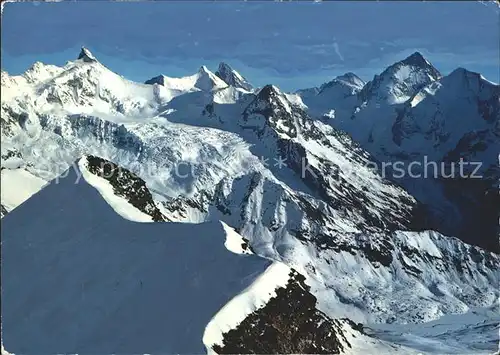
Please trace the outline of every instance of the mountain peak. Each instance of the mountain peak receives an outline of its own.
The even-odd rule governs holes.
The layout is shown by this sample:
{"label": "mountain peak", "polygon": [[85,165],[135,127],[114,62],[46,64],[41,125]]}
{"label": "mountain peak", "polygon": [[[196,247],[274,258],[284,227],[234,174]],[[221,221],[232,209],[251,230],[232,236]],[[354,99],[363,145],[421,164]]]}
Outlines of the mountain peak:
{"label": "mountain peak", "polygon": [[442,75],[420,52],[416,51],[413,54],[389,67],[386,71],[395,72],[399,70],[402,66],[408,66],[414,68],[414,70],[426,72],[433,80],[439,79]]}
{"label": "mountain peak", "polygon": [[165,76],[163,75],[159,75],[157,76],[145,81],[145,84],[153,85],[156,84],[164,86],[165,84]]}
{"label": "mountain peak", "polygon": [[90,50],[89,51],[86,47],[82,46],[80,53],[77,59],[79,60],[83,60],[85,62],[97,62],[97,60]]}
{"label": "mountain peak", "polygon": [[194,86],[199,89],[203,91],[212,91],[216,89],[220,89],[228,86],[227,84],[216,75],[212,72],[203,64],[198,71],[196,81]]}
{"label": "mountain peak", "polygon": [[441,82],[446,85],[456,88],[462,87],[466,87],[468,92],[474,92],[478,93],[483,90],[492,90],[497,93],[496,95],[498,98],[499,85],[490,81],[483,77],[480,73],[471,71],[461,67],[454,70],[448,75],[443,78]]}
{"label": "mountain peak", "polygon": [[407,64],[422,67],[424,67],[431,64],[424,58],[424,56],[419,52],[417,51],[412,54],[400,62]]}
{"label": "mountain peak", "polygon": [[261,100],[262,99],[266,100],[272,97],[279,96],[281,95],[281,90],[280,92],[279,88],[274,85],[269,84],[265,86],[259,91],[258,96]]}
{"label": "mountain peak", "polygon": [[423,88],[433,82],[440,79],[442,76],[438,70],[418,52],[415,52],[406,58],[393,64],[386,69],[379,75],[375,75],[374,79],[365,85],[360,94],[361,100],[366,101],[374,97],[378,101],[386,101],[390,103],[402,103],[414,95]]}
{"label": "mountain peak", "polygon": [[231,66],[228,64],[224,62],[220,62],[218,68],[218,72],[229,72],[233,70]]}
{"label": "mountain peak", "polygon": [[272,108],[272,110],[279,110],[283,109],[286,111],[290,111],[290,106],[289,108],[288,102],[284,94],[280,91],[278,87],[268,84],[260,89],[256,94],[254,99],[251,104],[247,108],[247,112],[248,110],[252,111],[253,110],[260,111],[264,108]]}
{"label": "mountain peak", "polygon": [[344,73],[345,74],[338,76],[332,80],[322,85],[319,89],[320,93],[331,88],[338,88],[342,94],[346,94],[350,93],[351,95],[358,92],[362,89],[365,84],[365,82],[355,74],[351,72]]}
{"label": "mountain peak", "polygon": [[344,74],[337,77],[336,79],[341,80],[346,80],[350,81],[360,79],[358,80],[362,80],[354,73],[352,72],[348,72]]}
{"label": "mountain peak", "polygon": [[216,73],[215,74],[221,79],[229,85],[234,87],[243,89],[248,91],[252,90],[252,85],[242,76],[229,65],[225,62],[221,62]]}
{"label": "mountain peak", "polygon": [[426,72],[434,80],[438,80],[441,76],[440,72],[419,52],[417,51],[412,54],[404,59],[395,63],[387,68],[381,75],[387,74],[399,76],[395,74],[400,71],[402,67],[410,67],[414,71],[419,71]]}
{"label": "mountain peak", "polygon": [[209,74],[212,72],[204,65],[203,65],[199,68],[198,73],[203,74]]}
{"label": "mountain peak", "polygon": [[458,67],[449,74],[449,76],[466,77],[464,76],[475,77],[480,77],[480,74],[475,72],[470,71],[465,68],[461,67]]}

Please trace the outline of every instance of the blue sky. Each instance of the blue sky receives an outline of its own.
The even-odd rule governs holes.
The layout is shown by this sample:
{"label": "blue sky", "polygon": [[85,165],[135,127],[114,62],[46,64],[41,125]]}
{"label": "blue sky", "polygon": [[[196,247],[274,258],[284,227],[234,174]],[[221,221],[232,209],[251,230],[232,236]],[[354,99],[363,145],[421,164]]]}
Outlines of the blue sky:
{"label": "blue sky", "polygon": [[417,50],[421,51],[435,66],[445,74],[460,66],[480,72],[491,81],[499,82],[499,8],[493,4],[486,5],[476,1],[454,2],[331,2],[327,3],[297,2],[121,2],[73,1],[56,3],[7,3],[2,16],[2,68],[13,74],[20,74],[36,61],[60,65],[76,57],[82,44],[91,49],[101,62],[116,72],[132,80],[144,81],[161,73],[171,76],[191,75],[203,64],[215,71],[219,61],[226,61],[256,85],[275,84],[286,90],[291,90],[318,85],[348,71],[353,71],[367,81],[387,66]]}

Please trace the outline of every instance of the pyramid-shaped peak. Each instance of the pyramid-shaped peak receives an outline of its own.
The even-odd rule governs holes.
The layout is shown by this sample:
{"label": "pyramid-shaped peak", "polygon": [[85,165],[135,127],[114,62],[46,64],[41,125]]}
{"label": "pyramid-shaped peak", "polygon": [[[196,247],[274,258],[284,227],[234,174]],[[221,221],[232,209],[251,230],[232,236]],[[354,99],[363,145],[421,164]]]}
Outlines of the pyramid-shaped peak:
{"label": "pyramid-shaped peak", "polygon": [[198,72],[201,74],[209,74],[212,72],[204,65],[203,65],[199,68]]}
{"label": "pyramid-shaped peak", "polygon": [[78,57],[78,60],[82,60],[85,62],[97,62],[97,60],[90,50],[83,46],[82,47],[80,53]]}
{"label": "pyramid-shaped peak", "polygon": [[401,67],[407,66],[415,68],[419,72],[425,72],[431,77],[435,80],[439,79],[441,77],[441,73],[419,52],[415,52],[401,61],[395,63],[386,69],[382,74],[383,77],[386,74],[392,75],[397,72],[401,69]]}
{"label": "pyramid-shaped peak", "polygon": [[400,62],[408,65],[412,65],[418,67],[422,67],[431,66],[431,65],[420,52],[417,51],[412,54]]}
{"label": "pyramid-shaped peak", "polygon": [[400,62],[399,64],[411,66],[417,68],[426,72],[435,80],[439,79],[443,75],[419,52],[417,51],[412,54]]}
{"label": "pyramid-shaped peak", "polygon": [[221,79],[229,85],[236,88],[240,88],[246,90],[252,90],[252,85],[240,74],[231,67],[231,66],[224,62],[220,62],[218,69],[215,74]]}
{"label": "pyramid-shaped peak", "polygon": [[393,64],[387,68],[379,75],[375,75],[372,81],[367,83],[360,92],[360,98],[364,101],[375,99],[377,101],[384,101],[392,104],[401,103],[407,100],[428,85],[442,77],[441,73],[428,61],[426,60],[420,52],[415,52],[406,58]]}
{"label": "pyramid-shaped peak", "polygon": [[258,97],[263,100],[268,100],[274,97],[281,96],[281,92],[277,86],[268,84],[261,89],[258,94]]}

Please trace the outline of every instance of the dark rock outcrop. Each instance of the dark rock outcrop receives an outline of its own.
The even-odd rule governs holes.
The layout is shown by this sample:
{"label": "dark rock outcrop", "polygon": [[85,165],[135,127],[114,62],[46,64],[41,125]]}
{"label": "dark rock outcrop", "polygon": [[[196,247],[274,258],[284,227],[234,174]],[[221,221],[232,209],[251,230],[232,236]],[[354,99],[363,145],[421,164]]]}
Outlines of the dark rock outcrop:
{"label": "dark rock outcrop", "polygon": [[214,345],[213,350],[219,354],[340,354],[347,347],[351,346],[342,333],[342,321],[353,327],[361,329],[349,320],[332,320],[316,308],[317,298],[310,293],[310,287],[304,282],[305,278],[297,272],[292,271],[287,287],[282,287],[276,290],[276,295],[262,308],[254,312],[235,328],[224,334],[223,345]]}
{"label": "dark rock outcrop", "polygon": [[111,162],[95,156],[90,155],[86,157],[88,164],[87,168],[92,173],[108,181],[113,188],[115,194],[124,198],[132,205],[141,211],[151,216],[154,222],[166,221],[166,219],[155,204],[153,198],[144,181],[128,170],[117,165]]}

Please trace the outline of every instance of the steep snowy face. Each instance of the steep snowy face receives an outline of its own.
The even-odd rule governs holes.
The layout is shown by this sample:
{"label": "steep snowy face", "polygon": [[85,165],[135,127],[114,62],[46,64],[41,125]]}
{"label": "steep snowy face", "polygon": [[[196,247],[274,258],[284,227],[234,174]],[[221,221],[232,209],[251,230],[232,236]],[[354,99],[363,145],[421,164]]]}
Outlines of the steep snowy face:
{"label": "steep snowy face", "polygon": [[195,83],[195,87],[203,91],[210,91],[223,88],[227,86],[227,84],[212,72],[208,70],[207,66],[202,66],[197,74],[197,78]]}
{"label": "steep snowy face", "polygon": [[494,304],[499,295],[497,274],[500,270],[500,259],[498,255],[464,243],[455,238],[448,237],[432,231],[416,232],[405,232],[397,231],[389,236],[377,233],[348,235],[340,234],[318,251],[319,259],[306,249],[302,253],[302,257],[310,263],[310,285],[320,301],[320,308],[337,317],[349,316],[354,321],[366,323],[417,323],[431,321],[446,314],[463,313],[472,307],[487,307]]}
{"label": "steep snowy face", "polygon": [[254,100],[245,110],[242,117],[241,125],[243,129],[251,129],[259,136],[271,134],[276,134],[285,136],[289,138],[293,138],[297,136],[297,132],[298,124],[295,122],[301,118],[292,112],[289,102],[276,86],[272,85],[267,85],[259,91]]}
{"label": "steep snowy face", "polygon": [[[431,83],[415,93],[405,103],[393,107],[381,106],[376,110],[372,110],[367,107],[361,109],[353,114],[353,121],[368,121],[368,114],[373,116],[370,122],[366,122],[369,129],[358,129],[351,125],[339,123],[343,128],[357,136],[363,145],[380,157],[389,155],[410,157],[427,155],[430,160],[440,160],[451,151],[457,149],[455,154],[480,155],[484,149],[465,144],[464,140],[457,148],[460,139],[473,140],[473,133],[487,135],[479,132],[488,131],[492,135],[496,135],[500,114],[500,86],[487,81],[477,73],[473,73],[463,69],[457,69],[449,75]],[[494,160],[491,155],[487,160],[489,166]],[[378,116],[384,114],[383,118]]]}
{"label": "steep snowy face", "polygon": [[321,119],[331,125],[347,132],[365,148],[375,146],[378,151],[393,150],[391,138],[387,140],[388,126],[393,124],[398,111],[404,103],[411,99],[423,89],[439,80],[441,75],[420,53],[416,52],[407,58],[390,66],[372,80],[365,84],[353,74],[348,73],[322,85],[317,94],[312,95],[309,91],[301,94],[309,114],[314,117]]}
{"label": "steep snowy face", "polygon": [[[259,157],[262,165],[255,165],[255,170],[234,176],[226,176],[218,183],[188,197],[182,197],[164,202],[170,219],[181,220],[213,218],[218,218],[235,227],[259,248],[259,252],[266,253],[279,257],[281,244],[285,250],[299,235],[303,240],[310,239],[312,243],[323,243],[322,239],[335,232],[352,231],[363,229],[407,228],[417,220],[418,206],[415,200],[401,189],[387,182],[377,175],[370,157],[346,136],[325,125],[313,121],[298,107],[294,105],[275,86],[266,86],[247,104],[239,121],[226,117],[220,105],[214,107],[213,116],[221,118],[216,127],[236,131],[252,144],[251,151]],[[206,117],[203,121],[197,120],[197,124],[215,124],[212,117]]]}
{"label": "steep snowy face", "polygon": [[[412,211],[417,207],[416,201],[399,188],[386,182],[374,172],[375,164],[367,154],[345,135],[318,122],[311,120],[303,110],[293,105],[274,86],[266,86],[259,93],[256,98],[243,113],[243,128],[253,130],[262,139],[266,136],[266,145],[281,154],[287,165],[319,198],[338,211],[347,211],[359,217],[350,220],[364,220],[360,224],[386,228],[397,227],[401,228],[412,220],[414,215]],[[377,188],[369,191],[367,185],[376,184]],[[385,213],[374,212],[385,209]]]}
{"label": "steep snowy face", "polygon": [[424,87],[433,82],[439,79],[442,75],[418,52],[416,52],[405,59],[389,67],[379,75],[376,75],[372,81],[368,82],[359,95],[361,102],[369,101],[384,102],[390,104],[395,104],[404,102]]}
{"label": "steep snowy face", "polygon": [[[485,130],[498,132],[498,127],[500,116],[500,87],[482,78],[480,74],[471,72],[464,69],[457,69],[449,75],[417,92],[405,107],[399,113],[393,128],[393,140],[403,150],[411,154],[418,149],[416,145],[423,145],[420,149],[420,154],[424,149],[426,154],[432,154],[432,149],[436,152],[434,158],[441,158],[443,154],[455,148],[460,139],[465,135],[477,131]],[[458,153],[476,153],[479,149],[473,149],[473,146],[466,146],[462,145],[463,151]]]}
{"label": "steep snowy face", "polygon": [[[498,206],[500,202],[497,191],[497,182],[500,177],[498,166],[498,158],[500,135],[500,86],[487,81],[478,74],[462,69],[457,69],[449,75],[421,90],[400,109],[391,128],[394,148],[385,153],[395,156],[405,156],[411,159],[427,160],[434,163],[429,179],[440,178],[440,184],[447,199],[459,209],[461,223],[457,225],[453,220],[447,222],[447,233],[465,238],[469,242],[485,246],[492,250],[498,250]],[[485,232],[483,238],[466,238],[466,234],[472,235],[478,226]],[[429,200],[435,205],[432,198],[415,192],[418,198]]]}
{"label": "steep snowy face", "polygon": [[252,85],[240,74],[229,66],[227,63],[221,62],[219,65],[218,69],[215,74],[226,83],[231,86],[249,91],[253,89]]}

